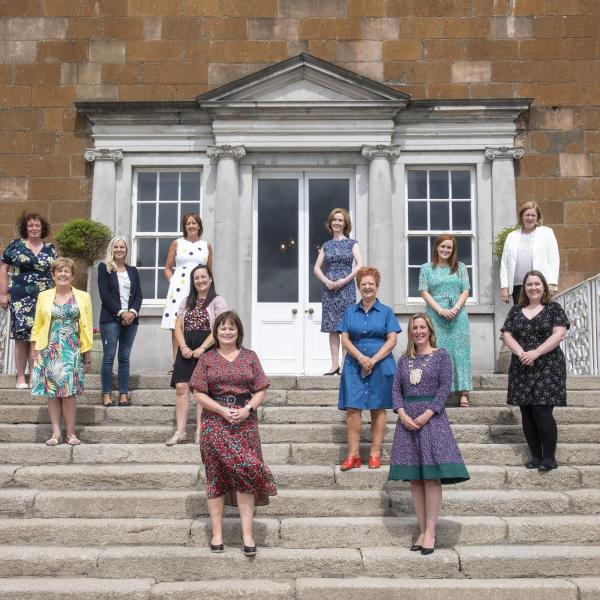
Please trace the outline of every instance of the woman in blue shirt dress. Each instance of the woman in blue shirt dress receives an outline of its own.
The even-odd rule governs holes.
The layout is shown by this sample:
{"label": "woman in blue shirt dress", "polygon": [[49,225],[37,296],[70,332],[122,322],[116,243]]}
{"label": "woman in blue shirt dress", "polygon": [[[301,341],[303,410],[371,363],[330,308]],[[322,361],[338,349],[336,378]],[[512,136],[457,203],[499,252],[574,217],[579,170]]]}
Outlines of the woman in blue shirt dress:
{"label": "woman in blue shirt dress", "polygon": [[421,268],[419,279],[419,291],[427,306],[426,313],[432,320],[437,337],[438,346],[448,351],[452,361],[452,392],[459,392],[459,403],[461,407],[469,407],[468,391],[472,390],[472,375],[471,368],[469,319],[464,307],[469,295],[470,285],[466,266],[457,260],[456,240],[451,234],[443,234],[437,238],[430,263],[424,264]]}
{"label": "woman in blue shirt dress", "polygon": [[340,383],[338,409],[346,411],[346,424],[348,440],[348,454],[341,466],[341,471],[359,467],[363,464],[359,454],[360,435],[362,426],[361,410],[371,410],[371,448],[369,456],[369,468],[378,469],[381,464],[381,447],[385,431],[387,417],[386,409],[392,409],[392,385],[395,372],[395,362],[391,353],[397,342],[397,334],[402,330],[392,309],[378,301],[376,296],[380,281],[380,273],[375,267],[362,267],[357,272],[356,279],[361,301],[347,309],[338,328],[346,355]]}

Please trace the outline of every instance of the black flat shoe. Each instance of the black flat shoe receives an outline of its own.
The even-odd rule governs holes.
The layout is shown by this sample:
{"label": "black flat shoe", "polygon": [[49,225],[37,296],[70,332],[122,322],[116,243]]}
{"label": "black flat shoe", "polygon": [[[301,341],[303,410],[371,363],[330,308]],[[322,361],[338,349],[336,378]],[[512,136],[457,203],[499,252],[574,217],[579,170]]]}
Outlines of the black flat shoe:
{"label": "black flat shoe", "polygon": [[219,544],[212,544],[211,542],[210,547],[210,551],[213,553],[223,553],[224,551],[224,545],[223,543]]}
{"label": "black flat shoe", "polygon": [[532,458],[530,461],[525,464],[525,468],[530,469],[536,469],[540,467],[541,461],[541,460],[536,458]]}
{"label": "black flat shoe", "polygon": [[257,553],[257,547],[255,546],[246,546],[244,543],[243,548],[243,552],[245,556],[250,557],[255,556]]}
{"label": "black flat shoe", "polygon": [[545,459],[538,467],[538,471],[541,472],[547,472],[551,470],[556,469],[558,465],[557,464],[555,460],[546,461]]}
{"label": "black flat shoe", "polygon": [[409,550],[412,552],[420,551],[422,548],[422,546],[420,545],[414,544],[410,546]]}
{"label": "black flat shoe", "polygon": [[430,548],[422,547],[420,551],[421,553],[421,555],[429,555],[434,553],[434,548]]}
{"label": "black flat shoe", "polygon": [[333,371],[331,372],[327,372],[322,375],[327,376],[339,375],[340,373],[340,366]]}

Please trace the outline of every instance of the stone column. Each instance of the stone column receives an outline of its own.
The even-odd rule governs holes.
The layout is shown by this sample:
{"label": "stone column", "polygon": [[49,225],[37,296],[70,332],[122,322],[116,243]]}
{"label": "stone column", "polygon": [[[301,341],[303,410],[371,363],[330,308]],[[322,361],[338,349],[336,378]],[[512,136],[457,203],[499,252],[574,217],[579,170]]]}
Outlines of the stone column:
{"label": "stone column", "polygon": [[215,219],[213,258],[214,273],[218,291],[226,300],[230,307],[237,310],[239,306],[239,260],[238,256],[239,234],[239,184],[238,161],[246,154],[243,146],[224,146],[212,146],[207,149],[208,157],[217,161]]}
{"label": "stone column", "polygon": [[[98,221],[108,226],[112,232],[116,235],[116,165],[123,160],[123,152],[119,149],[114,150],[108,149],[86,149],[84,156],[85,160],[94,164],[92,201],[91,212],[91,219]],[[87,287],[92,299],[92,309],[94,317],[94,323],[97,324],[97,318],[100,313],[101,304],[97,286],[97,266],[88,269]],[[130,232],[118,232],[125,234]]]}
{"label": "stone column", "polygon": [[[492,162],[492,232],[494,241],[499,231],[508,226],[514,226],[517,219],[517,208],[515,184],[514,161],[520,159],[524,156],[524,148],[497,147],[499,148],[485,148],[485,157]],[[503,303],[500,294],[500,281],[499,274],[500,260],[495,257],[494,262],[493,292],[494,304],[494,332],[495,354],[497,360],[502,344],[498,333],[506,317],[510,306]]]}
{"label": "stone column", "polygon": [[377,267],[381,273],[382,279],[378,294],[378,298],[385,304],[394,306],[393,289],[394,260],[392,240],[394,235],[392,220],[392,182],[390,161],[399,158],[400,150],[398,146],[377,145],[379,146],[363,146],[362,155],[369,160],[368,209],[368,264]]}
{"label": "stone column", "polygon": [[116,165],[123,160],[123,154],[121,150],[101,149],[87,149],[84,154],[85,160],[94,164],[92,204],[91,211],[91,218],[105,224],[114,232],[116,223]]}

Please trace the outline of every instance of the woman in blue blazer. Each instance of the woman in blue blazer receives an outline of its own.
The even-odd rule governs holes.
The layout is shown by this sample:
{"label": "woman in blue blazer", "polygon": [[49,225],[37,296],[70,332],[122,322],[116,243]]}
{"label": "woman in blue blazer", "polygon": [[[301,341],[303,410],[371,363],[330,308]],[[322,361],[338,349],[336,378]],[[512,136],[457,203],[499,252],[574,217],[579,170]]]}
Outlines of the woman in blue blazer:
{"label": "woman in blue blazer", "polygon": [[102,394],[102,402],[105,407],[113,406],[111,395],[112,372],[114,360],[118,350],[118,364],[119,406],[126,406],[130,404],[128,398],[130,362],[130,354],[137,331],[139,311],[143,300],[139,275],[136,268],[125,263],[128,252],[128,247],[124,237],[116,236],[109,242],[105,262],[98,265],[98,285],[101,302],[100,329],[103,346],[103,359],[101,372]]}

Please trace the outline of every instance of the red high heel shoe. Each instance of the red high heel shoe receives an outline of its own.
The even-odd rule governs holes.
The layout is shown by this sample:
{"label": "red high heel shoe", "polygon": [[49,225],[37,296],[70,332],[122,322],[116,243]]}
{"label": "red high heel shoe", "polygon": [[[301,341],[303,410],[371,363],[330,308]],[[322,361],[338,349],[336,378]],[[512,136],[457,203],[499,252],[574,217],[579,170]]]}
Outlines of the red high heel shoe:
{"label": "red high heel shoe", "polygon": [[369,457],[368,464],[368,468],[371,469],[379,469],[381,466],[381,457],[380,455],[376,456],[370,455]]}
{"label": "red high heel shoe", "polygon": [[344,471],[353,469],[354,468],[360,468],[362,465],[362,460],[360,456],[355,457],[347,456],[340,466],[340,470]]}

